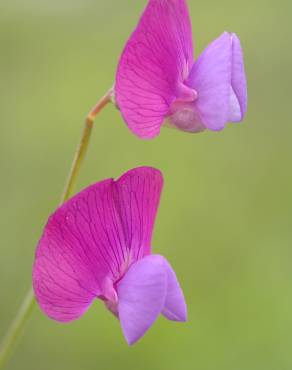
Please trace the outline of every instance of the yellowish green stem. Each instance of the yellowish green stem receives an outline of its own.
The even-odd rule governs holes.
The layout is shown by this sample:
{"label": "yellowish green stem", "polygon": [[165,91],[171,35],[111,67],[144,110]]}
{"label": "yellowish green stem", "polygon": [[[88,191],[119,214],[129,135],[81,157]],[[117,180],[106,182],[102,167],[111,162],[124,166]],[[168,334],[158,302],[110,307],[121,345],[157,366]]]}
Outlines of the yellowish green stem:
{"label": "yellowish green stem", "polygon": [[[110,89],[98,102],[86,117],[81,139],[75,154],[69,174],[60,203],[61,204],[70,198],[72,194],[84,159],[87,151],[91,135],[95,117],[112,99],[112,89]],[[17,341],[24,329],[26,323],[30,317],[35,303],[34,293],[32,287],[31,287],[25,297],[21,305],[17,314],[12,322],[0,347],[0,369],[3,368],[11,353]]]}
{"label": "yellowish green stem", "polygon": [[76,152],[67,181],[61,200],[61,204],[69,198],[73,192],[73,190],[77,180],[79,172],[86,154],[95,118],[100,111],[111,101],[112,94],[112,90],[108,90],[110,91],[102,97],[95,106],[89,113],[86,118],[82,135],[81,140]]}

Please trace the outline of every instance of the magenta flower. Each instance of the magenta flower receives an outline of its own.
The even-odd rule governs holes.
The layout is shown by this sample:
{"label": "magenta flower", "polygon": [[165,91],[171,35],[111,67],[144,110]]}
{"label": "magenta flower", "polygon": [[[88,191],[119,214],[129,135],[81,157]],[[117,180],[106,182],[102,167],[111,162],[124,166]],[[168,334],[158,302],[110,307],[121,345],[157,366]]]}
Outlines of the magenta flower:
{"label": "magenta flower", "polygon": [[60,322],[69,322],[82,316],[95,298],[101,299],[110,311],[119,318],[125,338],[130,345],[136,342],[148,329],[161,313],[170,320],[179,321],[186,321],[186,306],[183,294],[175,274],[170,265],[164,257],[151,254],[151,243],[152,231],[159,203],[163,180],[161,173],[153,168],[143,167],[129,171],[116,181],[109,179],[95,184],[87,188],[60,207],[49,219],[37,248],[33,272],[33,285],[37,301],[47,316]]}
{"label": "magenta flower", "polygon": [[161,127],[164,122],[181,130],[189,132],[198,132],[207,129],[216,131],[222,130],[227,122],[238,122],[242,120],[246,112],[247,104],[247,94],[246,81],[241,46],[238,37],[234,34],[225,33],[210,44],[200,57],[194,63],[191,25],[185,0],[150,0],[134,32],[126,44],[118,66],[115,85],[116,101],[124,119],[131,130],[140,138],[149,139],[158,135]]}

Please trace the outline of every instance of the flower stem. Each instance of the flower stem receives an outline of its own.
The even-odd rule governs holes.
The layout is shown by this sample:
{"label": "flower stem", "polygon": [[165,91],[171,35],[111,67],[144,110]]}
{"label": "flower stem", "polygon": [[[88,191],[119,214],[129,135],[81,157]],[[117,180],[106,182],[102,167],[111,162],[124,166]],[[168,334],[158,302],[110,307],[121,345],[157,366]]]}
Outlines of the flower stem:
{"label": "flower stem", "polygon": [[0,369],[4,366],[10,354],[14,344],[22,332],[24,325],[29,318],[32,312],[35,302],[33,289],[30,288],[25,297],[6,335],[2,343],[0,351]]}
{"label": "flower stem", "polygon": [[[111,88],[97,103],[87,116],[85,120],[84,126],[80,142],[76,151],[61,199],[60,204],[69,199],[72,194],[84,159],[87,151],[91,135],[95,117],[112,99],[113,90]],[[25,325],[32,313],[36,301],[35,301],[33,288],[31,287],[27,293],[19,309],[6,334],[0,347],[0,368],[3,368],[17,341],[24,329]]]}
{"label": "flower stem", "polygon": [[110,89],[98,102],[94,107],[89,113],[86,118],[84,127],[80,143],[77,149],[66,184],[64,190],[63,194],[61,198],[61,204],[67,200],[68,200],[72,193],[82,164],[86,154],[95,118],[100,111],[111,101],[112,97],[112,89]]}

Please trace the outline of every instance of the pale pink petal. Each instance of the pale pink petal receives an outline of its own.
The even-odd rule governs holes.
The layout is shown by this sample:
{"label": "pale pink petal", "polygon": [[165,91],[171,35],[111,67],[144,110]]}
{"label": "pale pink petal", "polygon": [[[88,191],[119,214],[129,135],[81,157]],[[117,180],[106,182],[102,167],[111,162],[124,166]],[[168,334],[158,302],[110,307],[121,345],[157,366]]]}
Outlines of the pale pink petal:
{"label": "pale pink petal", "polygon": [[206,129],[205,125],[201,122],[200,117],[197,111],[193,102],[189,102],[175,101],[171,106],[168,114],[168,118],[167,125],[178,129],[182,131],[193,133],[201,132]]}
{"label": "pale pink petal", "polygon": [[163,308],[162,313],[167,319],[175,321],[183,321],[183,322],[187,320],[187,308],[183,293],[174,271],[166,259],[162,258],[164,259],[165,268],[167,272],[167,291],[165,303]]}
{"label": "pale pink petal", "polygon": [[159,134],[160,128],[172,102],[179,97],[188,101],[194,99],[194,92],[183,85],[193,64],[193,51],[191,25],[185,0],[150,0],[142,16],[136,29],[128,41],[119,62],[116,78],[115,92],[117,104],[121,111],[123,117],[130,129],[141,138],[148,139],[152,138]]}
{"label": "pale pink petal", "polygon": [[212,130],[219,130],[223,129],[229,118],[230,96],[232,61],[232,50],[231,46],[230,35],[226,32],[209,45],[195,63],[191,71],[188,81],[189,86],[195,89],[198,93],[198,97],[195,103],[193,103],[194,109],[200,120],[206,127]]}
{"label": "pale pink petal", "polygon": [[114,302],[117,298],[115,293],[114,284],[123,274],[131,262],[149,253],[152,229],[158,205],[162,182],[161,173],[155,169],[142,167],[130,171],[115,182],[111,179],[100,182],[87,188],[67,202],[50,217],[38,246],[33,272],[33,284],[37,300],[44,312],[50,317],[59,321],[70,321],[81,316],[94,298],[99,296],[103,299]]}
{"label": "pale pink petal", "polygon": [[164,260],[159,256],[152,255],[146,257],[132,265],[122,280],[117,284],[118,301],[119,299],[118,307],[119,317],[124,335],[127,341],[130,345],[134,343],[143,336],[148,329],[152,326],[164,307],[167,289],[167,272],[165,268]]}
{"label": "pale pink petal", "polygon": [[243,59],[243,55],[241,46],[240,41],[236,34],[232,33],[230,36],[232,44],[232,69],[231,84],[230,107],[230,113],[229,120],[233,122],[238,122],[242,120],[246,112],[247,106],[247,86]]}

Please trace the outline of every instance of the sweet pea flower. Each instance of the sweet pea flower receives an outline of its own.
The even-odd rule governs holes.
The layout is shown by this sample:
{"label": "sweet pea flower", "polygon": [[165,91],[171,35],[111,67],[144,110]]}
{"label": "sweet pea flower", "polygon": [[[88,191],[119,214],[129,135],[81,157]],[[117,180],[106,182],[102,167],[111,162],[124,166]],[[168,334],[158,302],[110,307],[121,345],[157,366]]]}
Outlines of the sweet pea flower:
{"label": "sweet pea flower", "polygon": [[208,129],[215,131],[222,130],[227,122],[238,122],[242,120],[246,112],[247,104],[247,90],[242,51],[239,39],[234,33],[224,33],[209,45],[199,58],[195,62],[193,55],[192,31],[186,0],[150,0],[135,30],[128,41],[120,59],[116,75],[115,92],[116,102],[125,121],[134,134],[143,139],[150,139],[158,135],[163,124],[188,132],[198,132]]}
{"label": "sweet pea flower", "polygon": [[64,204],[50,217],[37,247],[33,272],[33,286],[38,304],[47,316],[60,322],[68,322],[77,319],[85,313],[95,298],[102,300],[106,306],[120,321],[123,333],[127,341],[131,345],[144,335],[160,314],[173,321],[186,321],[187,311],[183,294],[174,272],[167,260],[159,255],[151,254],[151,237],[163,183],[162,175],[158,170],[148,167],[141,167],[129,171],[117,180],[109,179],[97,183],[85,189]]}

